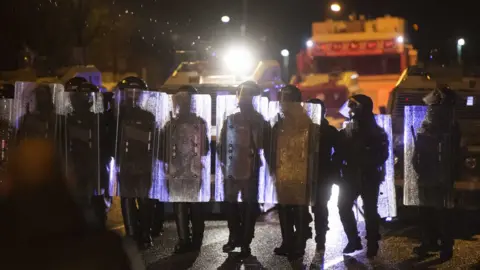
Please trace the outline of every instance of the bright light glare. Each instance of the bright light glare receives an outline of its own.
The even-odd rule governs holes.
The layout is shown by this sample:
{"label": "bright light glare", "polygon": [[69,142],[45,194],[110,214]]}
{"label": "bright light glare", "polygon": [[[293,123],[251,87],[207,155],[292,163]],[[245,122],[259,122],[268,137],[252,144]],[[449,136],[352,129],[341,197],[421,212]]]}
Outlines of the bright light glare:
{"label": "bright light glare", "polygon": [[331,11],[336,12],[342,11],[341,10],[341,6],[337,3],[333,3],[330,7]]}
{"label": "bright light glare", "polygon": [[397,43],[404,43],[404,37],[402,36],[398,36],[396,39]]}
{"label": "bright light glare", "polygon": [[459,38],[461,39],[458,39],[457,44],[460,46],[464,46],[465,44],[465,40],[463,38]]}
{"label": "bright light glare", "polygon": [[312,40],[308,40],[306,43],[306,46],[309,48],[313,47],[314,44]]}
{"label": "bright light glare", "polygon": [[222,15],[221,20],[223,23],[227,23],[230,22],[230,17],[228,16],[223,16]]}
{"label": "bright light glare", "polygon": [[283,49],[281,52],[281,55],[284,57],[288,57],[289,55],[289,51],[287,49]]}
{"label": "bright light glare", "polygon": [[229,50],[226,54],[224,58],[225,63],[228,69],[236,75],[244,75],[251,70],[254,62],[251,52],[244,48],[234,48]]}

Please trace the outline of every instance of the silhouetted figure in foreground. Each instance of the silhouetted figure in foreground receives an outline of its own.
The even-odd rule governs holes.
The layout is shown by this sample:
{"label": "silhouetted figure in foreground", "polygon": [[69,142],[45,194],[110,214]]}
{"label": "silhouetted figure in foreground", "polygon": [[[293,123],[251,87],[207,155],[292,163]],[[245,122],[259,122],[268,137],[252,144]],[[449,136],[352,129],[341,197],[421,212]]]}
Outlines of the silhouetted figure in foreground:
{"label": "silhouetted figure in foreground", "polygon": [[65,177],[61,169],[60,159],[55,153],[53,143],[41,139],[27,140],[21,142],[10,158],[6,183],[3,183],[3,190],[6,195],[6,203],[1,214],[0,227],[0,269],[113,269],[132,269],[130,261],[122,247],[122,239],[114,233],[105,230],[91,229],[87,224],[82,211],[77,205],[69,190],[72,186]]}

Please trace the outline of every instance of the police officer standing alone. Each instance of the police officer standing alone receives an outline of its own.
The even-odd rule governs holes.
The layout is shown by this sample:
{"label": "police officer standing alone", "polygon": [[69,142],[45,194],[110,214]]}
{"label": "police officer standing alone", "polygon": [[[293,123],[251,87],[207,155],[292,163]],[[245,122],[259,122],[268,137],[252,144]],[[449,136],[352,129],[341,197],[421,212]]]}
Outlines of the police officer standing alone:
{"label": "police officer standing alone", "polygon": [[[261,114],[256,111],[253,104],[253,98],[261,94],[260,88],[253,82],[245,82],[237,88],[238,107],[239,111],[228,116],[223,123],[221,133],[217,147],[217,151],[221,164],[223,175],[224,204],[229,230],[229,240],[223,247],[223,252],[231,252],[237,247],[241,247],[241,256],[247,256],[251,255],[250,243],[254,237],[255,224],[259,213],[258,195],[258,188],[260,179],[260,169],[262,165],[261,152],[264,148],[265,142],[269,143],[270,125]],[[241,202],[238,202],[238,197],[241,193]]]}
{"label": "police officer standing alone", "polygon": [[315,218],[315,230],[316,234],[315,238],[317,251],[324,251],[325,249],[326,234],[328,230],[328,202],[331,196],[331,192],[334,178],[340,174],[338,172],[339,168],[332,162],[332,155],[337,147],[338,141],[338,131],[335,127],[331,126],[327,119],[325,118],[326,110],[324,103],[318,99],[311,99],[307,103],[320,104],[322,109],[322,121],[320,127],[319,158],[318,162],[319,170],[319,175],[315,182],[314,189],[316,189],[316,199],[312,208]]}
{"label": "police officer standing alone", "polygon": [[[455,93],[446,86],[433,91],[423,99],[428,106],[427,113],[416,136],[415,146],[411,163],[416,175],[406,181],[417,181],[418,191],[418,201],[409,204],[416,203],[420,206],[422,238],[420,246],[414,248],[413,252],[420,256],[426,255],[430,252],[440,251],[440,259],[449,260],[453,255],[454,240],[451,230],[450,209],[453,205],[452,196],[455,181],[459,174],[459,160],[461,133],[454,112],[456,97]],[[404,192],[411,192],[407,188]]]}
{"label": "police officer standing alone", "polygon": [[384,181],[385,173],[384,164],[388,157],[388,149],[389,143],[387,135],[383,129],[377,125],[373,112],[373,101],[366,95],[354,95],[348,100],[349,113],[351,120],[344,129],[340,131],[339,146],[335,154],[335,161],[341,164],[342,174],[338,204],[340,218],[349,242],[342,252],[351,253],[362,249],[353,209],[356,199],[360,196],[362,197],[367,236],[367,257],[372,258],[376,256],[379,248],[378,242],[380,238],[379,228],[380,220],[377,207],[380,184]]}

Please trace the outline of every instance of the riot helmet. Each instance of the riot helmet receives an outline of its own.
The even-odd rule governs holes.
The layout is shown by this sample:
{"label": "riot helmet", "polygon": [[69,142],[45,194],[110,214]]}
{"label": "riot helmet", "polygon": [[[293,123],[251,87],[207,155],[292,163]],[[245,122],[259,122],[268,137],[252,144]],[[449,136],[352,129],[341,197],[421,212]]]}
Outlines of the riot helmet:
{"label": "riot helmet", "polygon": [[456,100],[456,93],[447,86],[442,86],[435,89],[425,96],[423,100],[428,107],[426,116],[422,124],[423,130],[437,131],[446,130],[450,128],[450,124],[455,120],[454,111]]}
{"label": "riot helmet", "polygon": [[310,99],[306,102],[308,103],[315,104],[319,104],[321,108],[321,111],[322,119],[324,119],[326,114],[326,110],[325,105],[323,101],[317,98],[312,98],[314,99]]}
{"label": "riot helmet", "polygon": [[361,94],[357,94],[352,96],[351,96],[348,101],[349,115],[351,119],[356,120],[367,118],[371,118],[373,115],[373,102],[371,98],[365,95]]}
{"label": "riot helmet", "polygon": [[117,85],[117,89],[121,90],[122,91],[121,95],[124,100],[125,100],[126,104],[130,104],[134,107],[137,105],[140,99],[140,91],[144,91],[148,89],[148,88],[147,84],[140,78],[131,76],[120,81]]}
{"label": "riot helmet", "polygon": [[66,82],[65,87],[65,91],[70,92],[76,92],[81,85],[88,82],[85,78],[81,77],[74,77]]}
{"label": "riot helmet", "polygon": [[236,90],[236,93],[238,101],[238,105],[241,110],[247,110],[252,108],[253,106],[253,97],[260,95],[261,91],[257,84],[255,82],[251,81],[247,81],[239,85]]}
{"label": "riot helmet", "polygon": [[15,90],[15,86],[11,84],[0,84],[0,99],[13,99],[14,97]]}
{"label": "riot helmet", "polygon": [[149,88],[148,87],[145,81],[144,81],[140,78],[131,76],[122,80],[117,84],[117,88],[121,89],[119,90],[132,89],[137,89],[146,90]]}
{"label": "riot helmet", "polygon": [[301,92],[300,91],[296,86],[292,85],[287,85],[281,89],[279,95],[279,101],[282,102],[301,102],[302,98]]}
{"label": "riot helmet", "polygon": [[198,91],[196,88],[190,85],[184,85],[179,88],[177,92],[173,97],[173,101],[175,110],[178,114],[183,115],[190,113],[190,112],[192,108],[192,95],[196,94]]}
{"label": "riot helmet", "polygon": [[456,96],[455,92],[446,85],[437,88],[432,91],[423,98],[424,103],[428,106],[442,105],[448,107],[452,107],[455,105],[456,101]]}

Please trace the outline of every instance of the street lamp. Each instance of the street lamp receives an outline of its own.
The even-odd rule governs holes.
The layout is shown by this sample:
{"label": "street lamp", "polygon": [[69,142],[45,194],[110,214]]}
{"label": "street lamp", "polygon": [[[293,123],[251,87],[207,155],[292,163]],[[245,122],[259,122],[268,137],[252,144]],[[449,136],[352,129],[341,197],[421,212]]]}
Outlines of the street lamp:
{"label": "street lamp", "polygon": [[341,11],[341,8],[340,4],[336,3],[332,3],[330,6],[331,11],[337,13]]}
{"label": "street lamp", "polygon": [[230,17],[225,15],[226,16],[222,16],[221,19],[222,22],[225,23],[225,24],[230,22]]}
{"label": "street lamp", "polygon": [[463,47],[466,43],[464,38],[461,38],[457,40],[457,59],[459,64],[461,65],[462,63],[462,49]]}
{"label": "street lamp", "polygon": [[312,40],[308,40],[306,43],[307,48],[312,48],[314,44]]}
{"label": "street lamp", "polygon": [[284,77],[286,81],[289,81],[289,51],[287,49],[283,49],[281,52],[281,54],[283,58],[283,69]]}

